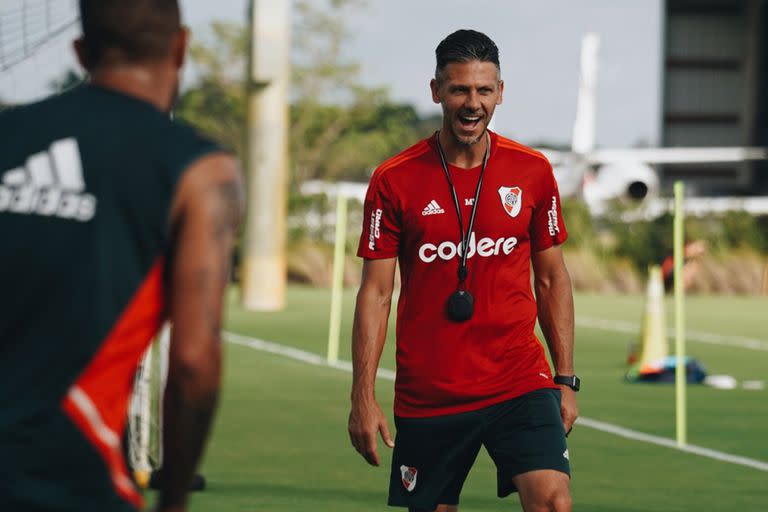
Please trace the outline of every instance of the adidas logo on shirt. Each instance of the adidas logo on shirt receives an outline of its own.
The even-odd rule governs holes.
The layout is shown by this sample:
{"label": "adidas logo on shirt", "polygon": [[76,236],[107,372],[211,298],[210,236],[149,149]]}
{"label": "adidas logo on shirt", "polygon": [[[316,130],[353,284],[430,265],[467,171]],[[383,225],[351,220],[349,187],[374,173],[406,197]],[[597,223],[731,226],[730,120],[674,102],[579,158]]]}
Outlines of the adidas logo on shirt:
{"label": "adidas logo on shirt", "polygon": [[445,213],[445,210],[441,208],[435,200],[433,200],[423,209],[422,214],[424,216],[440,214]]}
{"label": "adidas logo on shirt", "polygon": [[91,220],[96,212],[97,198],[86,192],[79,149],[75,138],[68,138],[54,142],[48,150],[30,156],[23,167],[15,168],[2,173],[0,180],[0,212],[10,212],[20,214],[46,216],[85,222]]}

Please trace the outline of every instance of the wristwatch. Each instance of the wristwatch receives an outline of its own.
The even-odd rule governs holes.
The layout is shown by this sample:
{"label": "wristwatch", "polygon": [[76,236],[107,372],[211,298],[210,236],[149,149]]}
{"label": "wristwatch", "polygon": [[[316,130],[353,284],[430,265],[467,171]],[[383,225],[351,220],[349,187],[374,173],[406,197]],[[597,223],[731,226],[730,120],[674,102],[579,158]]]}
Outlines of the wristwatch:
{"label": "wristwatch", "polygon": [[554,382],[557,384],[564,385],[570,387],[573,391],[578,392],[580,389],[580,379],[575,375],[556,375],[554,378]]}

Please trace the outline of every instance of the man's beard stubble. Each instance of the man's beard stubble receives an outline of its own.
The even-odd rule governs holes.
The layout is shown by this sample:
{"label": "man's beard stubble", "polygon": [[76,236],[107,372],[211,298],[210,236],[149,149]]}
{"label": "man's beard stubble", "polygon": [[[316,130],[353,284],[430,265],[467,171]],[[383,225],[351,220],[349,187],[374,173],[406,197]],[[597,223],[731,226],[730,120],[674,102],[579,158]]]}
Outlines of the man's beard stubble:
{"label": "man's beard stubble", "polygon": [[470,147],[475,145],[481,141],[485,137],[487,130],[487,125],[485,125],[482,131],[475,139],[469,140],[465,140],[457,135],[452,126],[450,131],[455,141],[462,145]]}

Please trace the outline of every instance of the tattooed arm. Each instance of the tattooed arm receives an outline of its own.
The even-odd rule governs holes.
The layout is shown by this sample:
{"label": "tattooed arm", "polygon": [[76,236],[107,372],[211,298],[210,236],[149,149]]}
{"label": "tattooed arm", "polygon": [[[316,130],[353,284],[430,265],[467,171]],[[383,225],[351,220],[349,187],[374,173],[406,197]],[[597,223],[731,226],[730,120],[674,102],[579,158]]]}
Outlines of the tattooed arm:
{"label": "tattooed arm", "polygon": [[164,401],[163,464],[159,510],[168,512],[185,510],[188,488],[203,450],[215,410],[220,382],[221,350],[220,330],[223,296],[228,277],[231,252],[235,236],[244,208],[240,173],[236,161],[228,155],[215,154],[201,159],[186,171],[179,185],[171,213],[172,248],[167,279],[170,318],[173,324],[169,358],[169,371]]}

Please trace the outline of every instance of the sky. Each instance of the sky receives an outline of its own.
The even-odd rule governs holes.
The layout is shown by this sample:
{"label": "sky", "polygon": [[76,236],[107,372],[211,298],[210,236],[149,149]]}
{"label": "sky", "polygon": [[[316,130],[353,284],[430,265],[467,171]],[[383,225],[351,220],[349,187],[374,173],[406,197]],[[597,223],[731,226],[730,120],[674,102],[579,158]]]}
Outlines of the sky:
{"label": "sky", "polygon": [[[413,104],[421,113],[439,112],[439,106],[432,103],[428,85],[434,70],[434,48],[444,36],[459,28],[472,28],[487,33],[499,46],[505,90],[504,104],[496,110],[495,129],[502,134],[528,144],[569,144],[575,115],[579,75],[579,58],[581,39],[586,32],[596,32],[600,37],[596,126],[596,142],[599,147],[621,147],[659,143],[661,99],[661,56],[663,0],[433,0],[368,0],[364,6],[355,8],[344,17],[350,36],[345,56],[361,64],[360,80],[366,85],[388,87],[394,100]],[[79,33],[75,26],[22,63],[0,74],[0,97],[17,101],[29,101],[46,93],[46,85],[65,70],[76,67],[68,42]],[[245,21],[246,0],[181,0],[184,19],[196,34],[204,38],[205,30],[212,20]],[[24,0],[0,0],[0,15],[19,6]],[[194,73],[187,72],[184,79],[187,84],[194,80]],[[75,6],[74,0],[57,0]],[[320,5],[328,0],[314,0]]]}

